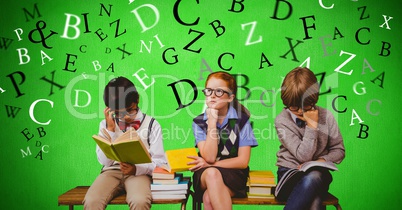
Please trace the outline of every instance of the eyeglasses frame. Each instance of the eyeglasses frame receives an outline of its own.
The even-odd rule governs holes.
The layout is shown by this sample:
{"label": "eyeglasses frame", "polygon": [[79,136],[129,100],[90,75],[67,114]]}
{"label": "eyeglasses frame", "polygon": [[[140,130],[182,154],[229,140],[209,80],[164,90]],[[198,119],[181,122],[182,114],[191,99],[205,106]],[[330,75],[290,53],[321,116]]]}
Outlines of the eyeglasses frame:
{"label": "eyeglasses frame", "polygon": [[[229,95],[229,96],[233,94],[223,89],[219,88],[214,89],[210,88],[206,88],[201,91],[203,92],[205,96],[210,96],[214,93],[216,97],[222,97],[225,93]],[[223,92],[223,94],[218,96],[216,91],[219,90]],[[208,95],[207,95],[206,91],[209,90],[212,92]]]}

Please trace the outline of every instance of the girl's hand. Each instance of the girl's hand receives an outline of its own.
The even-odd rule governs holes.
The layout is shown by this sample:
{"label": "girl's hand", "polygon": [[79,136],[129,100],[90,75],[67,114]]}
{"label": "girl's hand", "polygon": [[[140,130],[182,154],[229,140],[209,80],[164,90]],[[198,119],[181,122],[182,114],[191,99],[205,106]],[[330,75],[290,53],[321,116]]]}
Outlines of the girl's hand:
{"label": "girl's hand", "polygon": [[207,163],[202,157],[194,156],[187,156],[188,158],[193,159],[195,160],[187,163],[189,165],[196,165],[192,167],[189,170],[193,172],[203,168],[208,167],[211,165]]}
{"label": "girl's hand", "polygon": [[112,115],[113,113],[109,107],[106,107],[104,110],[104,114],[106,122],[106,126],[109,131],[114,132],[115,132],[115,122]]}
{"label": "girl's hand", "polygon": [[120,169],[124,175],[135,175],[136,173],[136,166],[132,164],[121,162],[120,165]]}
{"label": "girl's hand", "polygon": [[211,108],[207,108],[206,112],[208,121],[208,124],[214,125],[215,126],[218,120],[218,110],[216,109]]}

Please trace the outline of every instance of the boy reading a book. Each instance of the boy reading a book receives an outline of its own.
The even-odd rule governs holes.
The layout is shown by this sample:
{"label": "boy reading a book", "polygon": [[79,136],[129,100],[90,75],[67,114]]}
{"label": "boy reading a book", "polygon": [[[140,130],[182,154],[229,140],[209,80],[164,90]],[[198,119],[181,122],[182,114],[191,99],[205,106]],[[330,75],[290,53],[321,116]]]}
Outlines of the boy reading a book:
{"label": "boy reading a book", "polygon": [[[275,125],[281,145],[277,155],[277,170],[278,184],[283,176],[289,169],[298,168],[304,163],[310,161],[330,161],[338,164],[345,158],[345,150],[343,140],[337,124],[332,113],[325,109],[316,105],[319,94],[319,86],[316,78],[313,72],[306,68],[297,67],[287,74],[282,84],[281,93],[281,98],[285,107],[275,120]],[[276,197],[280,200],[288,200],[285,209],[326,209],[322,204],[322,196],[328,192],[329,186],[332,181],[332,176],[328,169],[320,167],[314,167],[299,176],[295,176],[288,180],[288,184],[283,186]]]}
{"label": "boy reading a book", "polygon": [[152,172],[156,166],[161,166],[166,163],[162,139],[161,127],[159,123],[151,117],[141,112],[138,106],[139,100],[139,95],[133,83],[125,77],[118,77],[110,81],[106,86],[104,90],[104,100],[106,107],[104,110],[104,115],[105,119],[100,122],[100,127],[99,136],[106,137],[105,131],[110,135],[112,143],[118,136],[123,134],[130,126],[136,129],[143,143],[146,147],[151,155],[152,163],[138,164],[121,163],[107,158],[97,144],[96,151],[98,160],[103,166],[101,173],[95,180],[89,189],[84,200],[84,209],[105,209],[106,205],[116,196],[126,191],[127,196],[126,201],[131,209],[150,209],[152,199],[150,185]]}

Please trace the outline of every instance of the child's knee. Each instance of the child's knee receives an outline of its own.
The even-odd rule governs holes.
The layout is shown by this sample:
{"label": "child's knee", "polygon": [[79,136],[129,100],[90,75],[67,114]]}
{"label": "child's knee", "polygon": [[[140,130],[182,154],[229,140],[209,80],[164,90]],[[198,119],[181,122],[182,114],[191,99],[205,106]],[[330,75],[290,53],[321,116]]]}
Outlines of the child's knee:
{"label": "child's knee", "polygon": [[142,195],[138,195],[132,196],[126,198],[126,201],[129,205],[131,210],[132,209],[150,209],[151,205],[152,199],[151,195],[147,195],[143,194]]}
{"label": "child's knee", "polygon": [[94,196],[89,195],[87,194],[84,199],[83,203],[84,207],[84,209],[105,209],[106,205],[106,202]]}
{"label": "child's knee", "polygon": [[222,176],[219,170],[215,168],[212,167],[207,169],[203,172],[203,176],[205,176],[206,180],[212,180],[221,179],[221,175]]}
{"label": "child's knee", "polygon": [[331,183],[332,179],[332,175],[327,170],[321,171],[323,170],[311,170],[303,177],[303,181],[305,184],[312,185],[328,185]]}

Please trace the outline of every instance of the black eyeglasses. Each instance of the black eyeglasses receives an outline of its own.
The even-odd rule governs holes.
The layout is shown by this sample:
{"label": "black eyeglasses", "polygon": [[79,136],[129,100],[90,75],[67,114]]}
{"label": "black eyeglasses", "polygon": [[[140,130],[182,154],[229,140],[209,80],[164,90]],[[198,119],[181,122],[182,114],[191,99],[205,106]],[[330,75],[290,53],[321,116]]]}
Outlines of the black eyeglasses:
{"label": "black eyeglasses", "polygon": [[218,88],[216,89],[206,88],[201,91],[203,92],[205,96],[211,96],[213,92],[215,92],[215,96],[220,97],[224,95],[225,93],[229,95],[231,95],[231,93],[222,89]]}
{"label": "black eyeglasses", "polygon": [[302,109],[304,112],[316,109],[315,105],[313,105],[315,104],[311,105],[303,106],[304,107],[294,106],[290,106],[284,107],[290,110],[291,111],[297,111],[301,108],[303,108]]}
{"label": "black eyeglasses", "polygon": [[125,111],[121,112],[119,112],[115,111],[113,115],[114,118],[122,119],[123,118],[126,116],[130,117],[131,118],[135,117],[138,112],[138,107],[136,108],[130,108]]}

